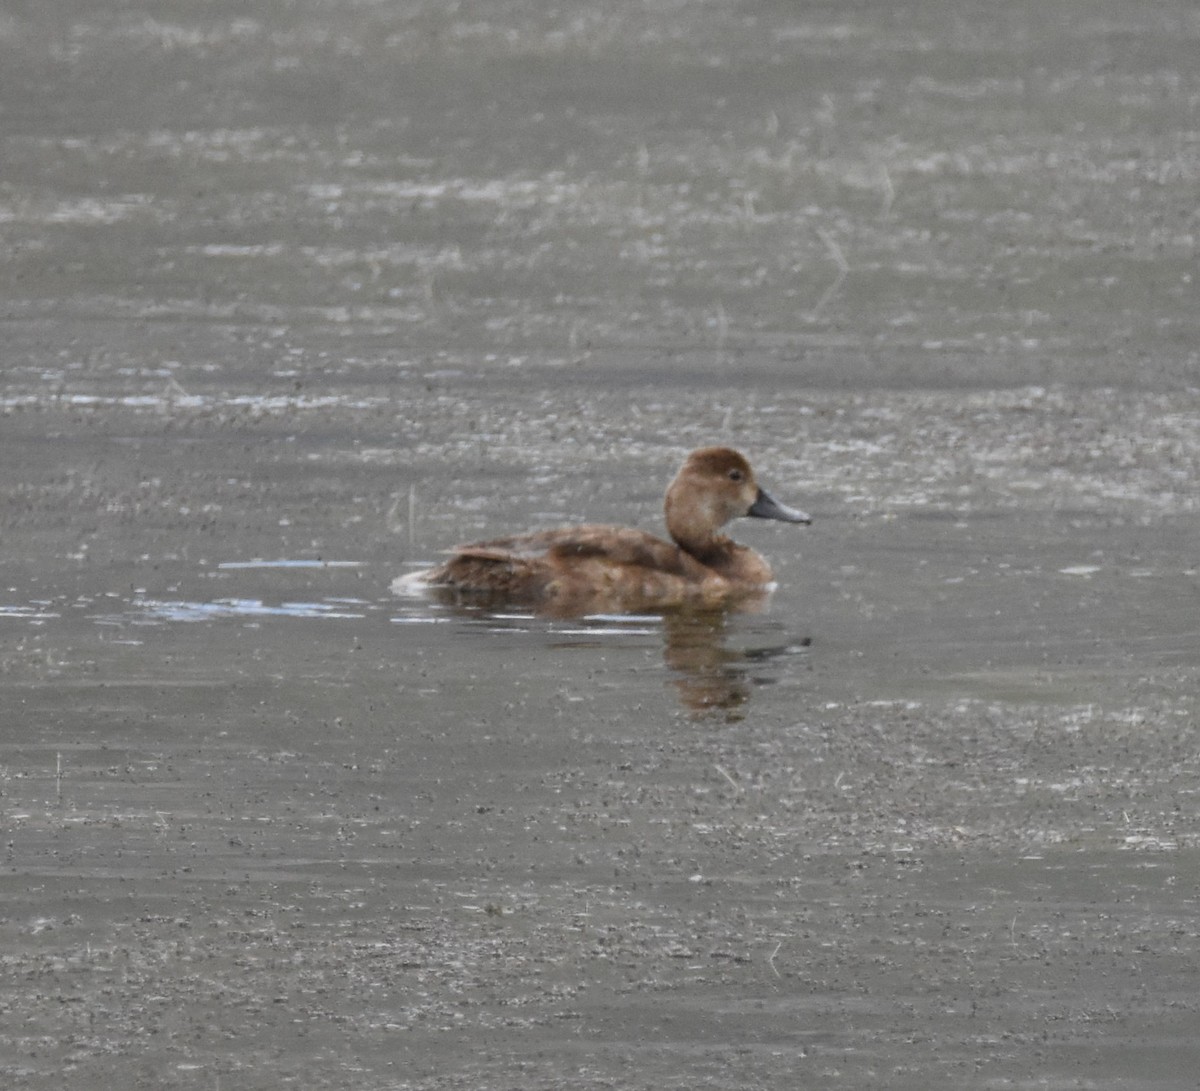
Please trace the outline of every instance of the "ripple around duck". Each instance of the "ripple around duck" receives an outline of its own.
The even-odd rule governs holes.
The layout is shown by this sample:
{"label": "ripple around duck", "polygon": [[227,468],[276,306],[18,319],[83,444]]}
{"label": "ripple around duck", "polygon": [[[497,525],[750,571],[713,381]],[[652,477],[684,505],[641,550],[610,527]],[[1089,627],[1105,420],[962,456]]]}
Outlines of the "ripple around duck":
{"label": "ripple around duck", "polygon": [[365,618],[366,612],[345,610],[346,600],[309,602],[301,601],[268,604],[259,599],[247,598],[233,598],[204,601],[139,599],[132,600],[127,611],[117,614],[96,616],[95,621],[102,623],[159,624],[169,622],[192,622],[234,618],[358,619]]}
{"label": "ripple around duck", "polygon": [[217,568],[221,570],[264,569],[343,568],[357,568],[363,566],[363,562],[347,560],[296,559],[287,558],[271,559],[256,559],[246,561],[218,562]]}
{"label": "ripple around duck", "polygon": [[61,617],[60,613],[43,609],[36,605],[24,605],[0,604],[0,618],[7,618],[32,621],[42,621]]}

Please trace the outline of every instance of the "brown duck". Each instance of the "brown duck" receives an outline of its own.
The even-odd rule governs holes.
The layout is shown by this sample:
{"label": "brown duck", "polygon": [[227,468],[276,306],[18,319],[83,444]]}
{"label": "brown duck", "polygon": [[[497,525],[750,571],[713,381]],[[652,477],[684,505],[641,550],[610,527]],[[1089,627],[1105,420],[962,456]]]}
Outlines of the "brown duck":
{"label": "brown duck", "polygon": [[746,516],[806,525],[811,516],[777,502],[759,486],[745,456],[725,446],[693,450],[669,486],[665,498],[665,519],[671,542],[637,529],[608,525],[583,525],[535,532],[456,547],[447,562],[396,581],[400,587],[425,586],[462,601],[483,600],[524,605],[542,613],[564,616],[604,612],[632,612],[685,606],[718,607],[763,597],[772,587],[772,569],[759,553],[718,533],[730,520]]}

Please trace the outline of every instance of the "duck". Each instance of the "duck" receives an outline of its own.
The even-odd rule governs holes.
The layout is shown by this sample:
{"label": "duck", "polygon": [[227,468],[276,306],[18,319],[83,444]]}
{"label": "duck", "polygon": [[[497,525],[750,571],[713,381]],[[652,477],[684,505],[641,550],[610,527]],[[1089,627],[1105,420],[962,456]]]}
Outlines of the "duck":
{"label": "duck", "polygon": [[809,514],[778,502],[759,485],[747,457],[730,447],[712,446],[692,451],[668,486],[663,506],[670,542],[641,529],[613,525],[589,524],[544,530],[453,547],[446,562],[395,581],[399,590],[421,585],[459,602],[498,602],[530,607],[537,613],[565,617],[596,613],[633,613],[689,606],[711,609],[763,598],[774,587],[771,567],[763,556],[719,532],[735,518],[749,517],[795,524],[811,524]]}

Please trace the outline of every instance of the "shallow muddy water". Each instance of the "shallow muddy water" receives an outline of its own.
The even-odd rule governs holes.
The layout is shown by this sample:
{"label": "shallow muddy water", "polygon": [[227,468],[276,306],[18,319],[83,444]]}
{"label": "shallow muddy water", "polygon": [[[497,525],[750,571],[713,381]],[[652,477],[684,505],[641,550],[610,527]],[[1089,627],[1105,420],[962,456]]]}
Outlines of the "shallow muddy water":
{"label": "shallow muddy water", "polygon": [[[260,3],[13,6],[0,16],[0,234],[4,340],[0,378],[0,1076],[9,1088],[1088,1088],[1195,1088],[1200,1018],[1200,310],[1195,306],[1200,17],[1187,3],[750,5]],[[745,449],[772,495],[813,513],[811,528],[743,522],[733,532],[772,560],[779,588],[759,613],[546,619],[392,594],[391,583],[457,542],[582,519],[660,528],[661,491],[689,448],[716,441]]]}

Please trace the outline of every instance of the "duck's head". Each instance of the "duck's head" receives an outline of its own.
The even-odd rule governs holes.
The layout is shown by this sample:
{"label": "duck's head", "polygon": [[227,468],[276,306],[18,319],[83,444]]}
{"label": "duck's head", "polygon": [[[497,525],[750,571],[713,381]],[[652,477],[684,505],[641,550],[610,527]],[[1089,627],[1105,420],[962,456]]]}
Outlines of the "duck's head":
{"label": "duck's head", "polygon": [[779,503],[758,485],[749,462],[738,451],[724,447],[709,447],[692,451],[667,490],[665,505],[666,522],[672,537],[682,546],[692,552],[715,539],[718,529],[733,519],[746,516],[803,524],[811,523],[811,516]]}

